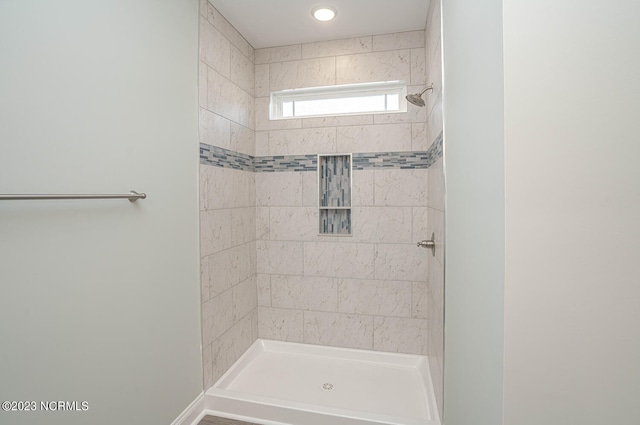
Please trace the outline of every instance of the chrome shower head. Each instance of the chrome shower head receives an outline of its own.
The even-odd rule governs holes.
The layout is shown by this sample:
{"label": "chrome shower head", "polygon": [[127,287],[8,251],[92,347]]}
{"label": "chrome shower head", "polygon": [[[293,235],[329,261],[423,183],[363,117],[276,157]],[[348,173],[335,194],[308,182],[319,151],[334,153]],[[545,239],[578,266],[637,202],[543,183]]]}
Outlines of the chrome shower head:
{"label": "chrome shower head", "polygon": [[432,84],[428,87],[427,87],[419,93],[406,95],[406,98],[410,103],[419,107],[424,107],[425,103],[421,96],[427,91],[429,90],[433,90],[433,84]]}

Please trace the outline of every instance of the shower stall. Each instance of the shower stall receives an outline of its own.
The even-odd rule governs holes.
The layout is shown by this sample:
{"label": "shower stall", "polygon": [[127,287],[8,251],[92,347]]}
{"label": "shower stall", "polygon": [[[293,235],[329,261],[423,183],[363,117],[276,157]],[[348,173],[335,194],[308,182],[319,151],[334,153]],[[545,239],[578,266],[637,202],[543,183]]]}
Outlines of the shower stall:
{"label": "shower stall", "polygon": [[[228,417],[272,423],[397,424],[438,424],[442,410],[444,184],[442,160],[442,86],[439,1],[431,2],[424,30],[322,42],[254,49],[213,4],[202,0],[200,12],[200,207],[203,364],[206,410]],[[270,120],[270,93],[299,88],[405,80],[409,94],[406,112],[280,119]]]}

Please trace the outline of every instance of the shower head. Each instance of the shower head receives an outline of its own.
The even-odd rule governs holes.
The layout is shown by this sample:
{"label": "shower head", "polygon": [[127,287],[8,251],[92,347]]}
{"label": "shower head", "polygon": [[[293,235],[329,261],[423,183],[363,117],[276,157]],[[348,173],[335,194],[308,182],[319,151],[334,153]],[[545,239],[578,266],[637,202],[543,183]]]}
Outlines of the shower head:
{"label": "shower head", "polygon": [[418,94],[418,93],[414,94],[410,94],[406,96],[407,101],[419,107],[424,107],[425,103],[421,96],[427,91],[429,90],[433,90],[433,84],[432,84],[428,87],[427,87]]}

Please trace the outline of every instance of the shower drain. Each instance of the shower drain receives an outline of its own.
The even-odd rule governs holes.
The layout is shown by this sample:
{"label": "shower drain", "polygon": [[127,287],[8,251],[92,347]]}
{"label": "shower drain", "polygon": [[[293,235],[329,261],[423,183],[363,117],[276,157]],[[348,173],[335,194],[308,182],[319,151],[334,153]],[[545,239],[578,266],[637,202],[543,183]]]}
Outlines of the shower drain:
{"label": "shower drain", "polygon": [[332,390],[334,389],[334,385],[331,383],[325,383],[321,385],[321,389],[328,391]]}

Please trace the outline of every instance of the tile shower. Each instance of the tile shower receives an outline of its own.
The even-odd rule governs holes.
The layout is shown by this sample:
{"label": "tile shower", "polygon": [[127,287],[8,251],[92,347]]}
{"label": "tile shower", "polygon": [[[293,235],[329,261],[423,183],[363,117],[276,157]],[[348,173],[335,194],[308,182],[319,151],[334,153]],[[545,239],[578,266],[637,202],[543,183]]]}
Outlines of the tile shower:
{"label": "tile shower", "polygon": [[[254,50],[212,5],[202,0],[200,14],[200,118],[201,266],[205,389],[211,386],[257,338],[390,352],[429,355],[438,405],[442,399],[442,249],[433,259],[429,251],[415,248],[415,243],[435,233],[439,242],[443,236],[442,134],[439,19],[439,2],[432,2],[426,30]],[[284,89],[389,80],[407,80],[408,92],[417,92],[433,81],[435,87],[424,108],[409,107],[407,113],[296,119],[269,121],[269,92]],[[318,155],[338,155],[353,153],[348,225],[350,236],[322,233]]]}

